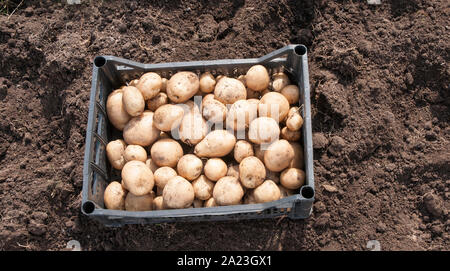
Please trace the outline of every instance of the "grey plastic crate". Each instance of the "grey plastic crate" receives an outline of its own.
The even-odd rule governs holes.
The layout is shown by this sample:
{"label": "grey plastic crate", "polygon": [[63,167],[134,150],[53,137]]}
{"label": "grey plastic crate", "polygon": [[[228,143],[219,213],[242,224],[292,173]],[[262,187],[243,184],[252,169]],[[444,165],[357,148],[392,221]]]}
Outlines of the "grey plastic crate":
{"label": "grey plastic crate", "polygon": [[[188,221],[209,221],[270,218],[285,215],[292,219],[299,219],[308,217],[311,213],[314,200],[314,193],[313,156],[310,105],[310,94],[307,55],[307,48],[302,45],[288,45],[262,57],[249,59],[231,59],[207,61],[179,62],[155,64],[143,64],[112,56],[99,56],[94,59],[92,82],[85,150],[83,177],[82,204],[81,209],[83,213],[99,221],[107,226],[120,226],[126,224],[139,224]],[[261,64],[268,68],[271,73],[281,71],[287,73],[294,82],[298,82],[301,94],[302,115],[304,119],[302,134],[305,163],[306,181],[304,186],[300,188],[299,193],[279,200],[267,203],[214,207],[135,212],[104,209],[103,192],[114,176],[106,157],[105,148],[112,137],[114,128],[109,124],[106,112],[106,101],[109,93],[146,72],[153,71],[167,78],[178,71],[187,70],[198,73],[209,71],[214,75],[222,74],[233,76],[246,73],[249,67],[257,64]]]}

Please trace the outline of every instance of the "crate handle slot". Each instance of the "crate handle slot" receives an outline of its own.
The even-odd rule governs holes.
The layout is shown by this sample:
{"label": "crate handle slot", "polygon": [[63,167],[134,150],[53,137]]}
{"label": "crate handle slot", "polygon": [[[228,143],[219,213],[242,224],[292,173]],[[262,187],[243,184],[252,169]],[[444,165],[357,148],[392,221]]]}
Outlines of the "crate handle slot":
{"label": "crate handle slot", "polygon": [[107,175],[98,165],[93,162],[91,162],[90,165],[93,170],[96,173],[100,175],[101,175],[101,176],[104,180],[108,180]]}

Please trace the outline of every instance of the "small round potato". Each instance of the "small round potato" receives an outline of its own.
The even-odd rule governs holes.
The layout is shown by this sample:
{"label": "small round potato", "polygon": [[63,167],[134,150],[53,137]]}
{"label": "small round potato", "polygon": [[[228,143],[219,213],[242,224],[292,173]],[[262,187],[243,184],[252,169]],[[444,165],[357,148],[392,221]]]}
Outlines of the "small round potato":
{"label": "small round potato", "polygon": [[160,167],[168,166],[174,168],[177,164],[179,160],[183,155],[183,150],[180,144],[176,141],[172,139],[160,139],[153,144],[150,151],[152,160]]}
{"label": "small round potato", "polygon": [[291,145],[294,151],[294,157],[292,161],[289,166],[291,168],[295,168],[304,169],[305,165],[304,164],[304,152],[303,148],[299,143],[295,142],[289,142]]}
{"label": "small round potato", "polygon": [[281,173],[280,180],[281,185],[288,189],[294,190],[299,188],[304,185],[306,176],[304,171],[300,169],[294,168],[289,168],[287,169],[286,169]]}
{"label": "small round potato", "polygon": [[140,116],[134,117],[128,122],[124,128],[123,133],[123,137],[126,143],[132,145],[148,146],[152,144],[157,139],[160,134],[160,130],[156,128],[153,124],[153,119],[154,113],[149,111],[144,111]]}
{"label": "small round potato", "polygon": [[281,196],[281,194],[280,190],[276,184],[276,183],[271,180],[266,180],[260,185],[254,189],[253,194],[254,198],[257,203],[261,203],[279,200]]}
{"label": "small round potato", "polygon": [[195,145],[201,141],[205,137],[208,132],[208,127],[206,122],[198,111],[192,110],[187,114],[185,114],[181,122],[179,129],[179,137],[181,141],[189,145]]}
{"label": "small round potato", "polygon": [[112,167],[116,169],[121,170],[125,164],[126,162],[124,157],[124,153],[126,148],[126,144],[123,140],[120,139],[109,142],[106,147],[106,151],[107,157]]}
{"label": "small round potato", "polygon": [[294,157],[294,151],[290,143],[286,140],[283,139],[273,142],[264,153],[264,163],[267,168],[271,171],[275,172],[279,172],[288,167],[292,161]]}
{"label": "small round potato", "polygon": [[240,81],[233,78],[225,77],[218,81],[214,90],[215,99],[226,105],[228,104],[232,104],[239,100],[245,100],[247,97],[247,92],[244,84]]}
{"label": "small round potato", "polygon": [[245,76],[247,87],[255,91],[260,91],[264,90],[268,88],[270,83],[270,78],[267,70],[264,66],[260,65],[253,65],[247,72]]}
{"label": "small round potato", "polygon": [[145,162],[146,165],[152,172],[153,173],[159,168],[157,164],[150,158],[148,158]]}
{"label": "small round potato", "polygon": [[204,175],[201,175],[191,183],[194,189],[195,197],[198,199],[203,200],[207,200],[212,197],[212,194],[215,183],[210,180]]}
{"label": "small round potato", "polygon": [[164,205],[163,204],[163,198],[162,196],[158,196],[154,198],[152,204],[152,209],[155,210],[161,210],[165,209]]}
{"label": "small round potato", "polygon": [[241,183],[244,187],[252,189],[262,184],[265,179],[266,175],[266,170],[264,166],[263,162],[254,156],[250,156],[242,160],[242,161],[239,165],[239,174]]}
{"label": "small round potato", "polygon": [[168,132],[174,129],[178,128],[182,121],[184,116],[184,111],[182,107],[176,105],[170,104],[166,104],[161,106],[155,111],[154,116],[154,123],[155,127],[162,131]]}
{"label": "small round potato", "polygon": [[207,72],[204,72],[200,77],[199,86],[200,84],[200,90],[205,93],[210,93],[215,90],[214,89],[216,84],[216,81],[214,77],[211,73]]}
{"label": "small round potato", "polygon": [[107,99],[106,108],[108,118],[112,125],[117,129],[121,131],[123,130],[125,126],[131,118],[125,109],[122,101],[123,97],[123,89],[117,89],[110,94]]}
{"label": "small round potato", "polygon": [[214,207],[219,206],[216,203],[214,198],[212,196],[211,198],[205,201],[204,200],[204,205],[202,206],[207,207]]}
{"label": "small round potato", "polygon": [[244,195],[244,191],[238,179],[234,177],[229,176],[225,176],[218,180],[215,185],[213,191],[213,196],[217,205],[221,206],[230,205],[235,205],[240,203]]}
{"label": "small round potato", "polygon": [[166,92],[169,98],[173,102],[178,103],[182,103],[187,101],[191,98],[198,92],[199,88],[199,78],[195,73],[186,71],[178,72],[171,77],[167,84]]}
{"label": "small round potato", "polygon": [[234,147],[234,156],[235,160],[239,163],[245,158],[254,155],[253,146],[248,142],[244,140],[240,140],[238,141],[237,141]]}
{"label": "small round potato", "polygon": [[212,159],[208,159],[204,167],[204,172],[207,178],[211,180],[212,181],[216,181],[220,179],[222,177],[226,176],[227,170],[227,166],[225,162],[222,159],[218,158],[210,158]]}
{"label": "small round potato", "polygon": [[287,127],[292,131],[299,131],[303,124],[303,119],[300,114],[299,109],[300,108],[295,107],[291,107],[288,113],[288,115],[286,121],[286,127]]}
{"label": "small round potato", "polygon": [[286,117],[288,113],[289,109],[289,103],[287,99],[281,94],[277,92],[269,92],[262,96],[258,109],[259,117],[270,117],[279,122],[283,122]]}
{"label": "small round potato", "polygon": [[146,162],[147,158],[147,153],[145,149],[141,146],[137,145],[128,145],[125,150],[123,156],[126,162],[136,160],[144,162]]}
{"label": "small round potato", "polygon": [[295,131],[291,131],[288,127],[284,127],[281,131],[281,137],[289,141],[295,141],[299,140],[301,136],[301,132],[299,130]]}
{"label": "small round potato", "polygon": [[252,121],[249,126],[249,131],[248,135],[250,141],[256,144],[265,144],[270,143],[278,139],[280,134],[280,129],[278,124],[273,118],[265,117],[259,117]]}
{"label": "small round potato", "polygon": [[187,208],[191,206],[194,200],[195,196],[194,189],[191,183],[182,177],[180,176],[176,176],[169,180],[164,188],[163,193],[163,204],[169,208],[176,209]]}
{"label": "small round potato", "polygon": [[145,108],[145,102],[141,92],[135,87],[131,86],[127,86],[123,88],[123,95],[122,100],[124,108],[129,115],[133,117],[139,116],[140,115],[144,112]]}
{"label": "small round potato", "polygon": [[178,175],[176,171],[173,168],[165,166],[166,167],[161,167],[154,171],[154,177],[155,183],[158,188],[164,188],[168,181],[172,178],[177,176]]}
{"label": "small round potato", "polygon": [[238,180],[240,179],[239,170],[239,164],[233,164],[229,165],[226,175],[227,176],[231,176],[237,178]]}
{"label": "small round potato", "polygon": [[206,135],[206,137],[195,146],[194,153],[199,157],[205,157],[212,158],[221,157],[225,156],[231,152],[236,142],[235,136],[229,132],[225,130],[215,130]]}
{"label": "small round potato", "polygon": [[163,105],[168,103],[168,98],[166,93],[162,92],[160,92],[154,97],[148,100],[147,101],[147,106],[149,110],[154,112],[160,107]]}
{"label": "small round potato", "polygon": [[137,196],[144,195],[150,193],[153,188],[154,184],[154,177],[152,171],[148,168],[144,162],[138,161],[130,161],[125,164],[122,170],[121,174],[124,185],[130,192]]}
{"label": "small round potato", "polygon": [[104,192],[104,202],[105,206],[107,209],[120,210],[125,210],[125,200],[127,193],[127,192],[119,182],[115,181],[112,181],[106,188]]}
{"label": "small round potato", "polygon": [[297,85],[288,85],[281,89],[281,94],[288,100],[289,104],[297,104],[299,103],[300,95],[300,91]]}
{"label": "small round potato", "polygon": [[190,181],[197,179],[201,174],[203,170],[203,164],[200,158],[199,158],[193,154],[187,154],[183,156],[182,156],[178,162],[177,165],[177,169],[178,175],[179,175]]}
{"label": "small round potato", "polygon": [[147,211],[152,210],[153,199],[153,195],[151,193],[140,196],[137,196],[131,193],[128,193],[125,200],[125,210],[130,211]]}
{"label": "small round potato", "polygon": [[157,95],[160,91],[162,87],[162,80],[160,76],[156,73],[152,72],[148,72],[148,73],[143,74],[140,78],[136,86],[142,94],[145,101],[151,99]]}
{"label": "small round potato", "polygon": [[279,92],[285,87],[290,84],[290,81],[288,77],[285,73],[280,72],[273,75],[272,88],[274,91]]}
{"label": "small round potato", "polygon": [[250,103],[246,100],[239,100],[234,103],[230,108],[227,114],[227,126],[236,131],[242,130],[246,129],[253,120],[257,118],[258,110],[257,105]]}
{"label": "small round potato", "polygon": [[212,123],[216,123],[225,121],[227,114],[228,110],[226,106],[219,101],[214,99],[213,95],[209,96],[210,95],[206,95],[202,103],[202,114],[204,118],[208,121]]}

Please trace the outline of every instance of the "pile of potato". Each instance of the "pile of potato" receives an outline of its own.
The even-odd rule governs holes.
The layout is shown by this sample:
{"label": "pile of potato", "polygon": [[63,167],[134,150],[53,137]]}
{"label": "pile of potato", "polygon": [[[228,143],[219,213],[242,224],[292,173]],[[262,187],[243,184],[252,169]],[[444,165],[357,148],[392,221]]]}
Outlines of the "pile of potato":
{"label": "pile of potato", "polygon": [[123,138],[108,142],[106,149],[107,158],[114,169],[119,170],[122,180],[111,182],[104,191],[104,205],[109,209],[136,211],[207,207],[270,202],[297,193],[305,181],[303,149],[299,142],[303,122],[298,106],[300,95],[298,87],[291,82],[285,73],[276,73],[271,76],[263,65],[254,65],[243,75],[233,78],[222,75],[215,77],[208,71],[200,75],[187,71],[177,72],[168,80],[153,72],[144,73],[141,77],[114,91],[108,97],[106,106],[109,120],[114,127],[122,132]]}

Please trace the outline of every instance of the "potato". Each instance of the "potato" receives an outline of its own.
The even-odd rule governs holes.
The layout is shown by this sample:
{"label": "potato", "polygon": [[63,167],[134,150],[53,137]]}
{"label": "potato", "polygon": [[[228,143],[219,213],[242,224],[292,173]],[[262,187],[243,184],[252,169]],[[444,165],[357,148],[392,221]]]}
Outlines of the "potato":
{"label": "potato", "polygon": [[136,86],[142,94],[145,101],[151,99],[157,95],[160,91],[162,87],[162,78],[156,73],[152,72],[148,72],[148,73],[143,74],[140,78]]}
{"label": "potato", "polygon": [[260,101],[259,99],[255,98],[251,98],[247,100],[248,103],[256,105],[257,107],[258,108]]}
{"label": "potato", "polygon": [[208,121],[212,123],[224,122],[226,118],[228,110],[226,106],[219,101],[215,99],[213,95],[212,94],[212,98],[208,95],[203,99],[202,106],[202,114],[204,118]]}
{"label": "potato", "polygon": [[228,169],[226,164],[222,159],[218,158],[210,158],[212,159],[208,159],[204,167],[204,172],[207,178],[211,180],[212,181],[216,181],[220,179],[222,177],[226,176],[227,172]]}
{"label": "potato", "polygon": [[131,86],[128,86],[123,88],[123,94],[122,101],[124,108],[129,115],[133,117],[135,117],[140,115],[144,112],[145,108],[145,103],[144,98],[139,90],[135,87]]}
{"label": "potato", "polygon": [[294,168],[290,168],[283,170],[280,176],[280,181],[281,185],[288,189],[293,189],[291,190],[297,189],[304,185],[306,176],[304,171],[300,169]]}
{"label": "potato", "polygon": [[289,141],[297,141],[299,140],[301,136],[301,132],[299,130],[295,131],[291,131],[288,127],[284,127],[281,131],[281,137]]}
{"label": "potato", "polygon": [[285,87],[290,84],[290,81],[288,77],[285,73],[280,72],[273,75],[272,88],[274,91],[279,92]]}
{"label": "potato", "polygon": [[152,171],[148,168],[144,162],[138,161],[130,161],[125,164],[123,168],[121,173],[122,179],[127,190],[137,196],[148,194],[153,189],[154,183],[154,177]]}
{"label": "potato", "polygon": [[272,171],[266,169],[266,180],[271,180],[277,184],[280,183],[280,176],[279,176],[280,174],[276,172],[272,172]]}
{"label": "potato", "polygon": [[219,83],[220,79],[222,79],[226,77],[227,76],[222,75],[218,75],[217,77],[216,75],[216,85],[218,81]]}
{"label": "potato", "polygon": [[283,121],[286,117],[288,113],[289,109],[289,103],[287,99],[281,94],[277,92],[270,92],[262,96],[258,109],[259,117],[270,117],[279,122]]}
{"label": "potato", "polygon": [[290,143],[286,140],[283,139],[273,142],[264,153],[264,163],[267,168],[268,169],[275,172],[279,172],[288,167],[292,161],[294,157],[294,151]]}
{"label": "potato", "polygon": [[294,157],[292,161],[289,166],[291,168],[295,168],[304,169],[305,165],[304,164],[304,152],[303,148],[299,143],[295,142],[289,142],[292,147],[294,151]]}
{"label": "potato", "polygon": [[214,89],[216,84],[216,81],[214,77],[211,73],[207,72],[204,72],[200,77],[199,83],[200,89],[202,92],[206,93],[210,93],[215,90]]}
{"label": "potato", "polygon": [[239,75],[237,78],[237,80],[241,81],[244,85],[245,86],[246,86],[245,75]]}
{"label": "potato", "polygon": [[172,178],[177,176],[178,175],[176,171],[173,168],[165,166],[159,168],[155,171],[154,172],[154,177],[155,183],[158,188],[164,188],[168,181]]}
{"label": "potato", "polygon": [[239,170],[239,164],[233,164],[229,166],[227,172],[226,176],[231,176],[237,178],[238,180],[240,179]]}
{"label": "potato", "polygon": [[245,100],[247,96],[247,92],[244,84],[240,81],[233,78],[225,77],[218,81],[214,90],[215,99],[226,105],[228,104],[232,104],[239,100]]}
{"label": "potato", "polygon": [[204,201],[199,199],[194,199],[192,206],[195,208],[202,208],[204,204]]}
{"label": "potato", "polygon": [[117,129],[121,131],[123,130],[125,126],[131,118],[131,117],[127,112],[124,107],[122,102],[123,94],[123,89],[117,89],[110,94],[107,99],[106,106],[107,115],[109,120],[113,126]]}
{"label": "potato", "polygon": [[176,141],[172,139],[160,139],[152,145],[150,152],[152,160],[160,167],[168,166],[174,168],[177,164],[180,159],[183,155],[183,150],[180,144]]}
{"label": "potato", "polygon": [[300,91],[297,85],[287,85],[281,90],[281,94],[288,100],[289,104],[299,104],[300,95]]}
{"label": "potato", "polygon": [[120,210],[125,210],[125,200],[127,193],[127,192],[118,181],[112,181],[106,188],[104,192],[104,202],[105,206],[107,209]]}
{"label": "potato", "polygon": [[243,159],[239,166],[239,171],[240,181],[243,186],[251,189],[256,187],[260,185],[264,182],[266,175],[266,170],[264,166],[263,162],[254,156],[250,156]]}
{"label": "potato", "polygon": [[124,157],[124,153],[126,148],[126,144],[123,140],[120,139],[109,142],[106,147],[106,154],[109,161],[112,167],[116,169],[121,170],[125,164],[126,162]]}
{"label": "potato", "polygon": [[247,72],[245,76],[247,87],[255,91],[261,91],[266,89],[269,87],[270,79],[267,69],[264,66],[260,65],[253,65]]}
{"label": "potato", "polygon": [[147,154],[145,149],[141,146],[137,145],[128,145],[125,150],[123,156],[126,162],[136,160],[144,162],[146,162],[147,158]]}
{"label": "potato", "polygon": [[192,154],[187,154],[183,156],[182,156],[178,162],[177,165],[177,169],[178,175],[179,175],[190,181],[197,179],[201,174],[203,170],[203,164],[201,160],[196,156]]}
{"label": "potato", "polygon": [[286,121],[286,127],[287,127],[292,131],[299,131],[303,124],[303,119],[300,114],[299,109],[300,108],[295,107],[291,107],[288,113],[288,115]]}
{"label": "potato", "polygon": [[182,107],[176,105],[170,104],[165,104],[160,107],[155,111],[153,119],[154,119],[154,126],[158,129],[162,131],[168,132],[179,127],[183,119],[184,115],[184,111]]}
{"label": "potato", "polygon": [[160,130],[156,128],[153,124],[153,119],[154,113],[149,111],[144,111],[140,116],[134,117],[128,122],[124,128],[123,133],[123,137],[126,143],[130,145],[134,145],[147,146],[151,145],[157,139],[160,134]]}
{"label": "potato", "polygon": [[234,205],[239,204],[244,194],[244,191],[240,183],[237,178],[229,176],[225,176],[218,180],[215,185],[213,191],[213,196],[215,201],[217,205],[221,206],[230,205]]}
{"label": "potato", "polygon": [[160,107],[163,105],[168,103],[168,98],[166,93],[162,92],[160,92],[154,97],[148,100],[147,101],[147,106],[149,110],[154,112],[155,111]]}
{"label": "potato", "polygon": [[264,146],[258,145],[254,145],[254,156],[255,156],[262,161],[264,161],[264,156],[265,148],[262,147]]}
{"label": "potato", "polygon": [[236,139],[234,135],[225,130],[215,130],[206,135],[206,137],[195,146],[194,153],[199,157],[206,157],[211,158],[218,157],[222,157],[228,154],[232,151],[234,146],[236,142]]}
{"label": "potato", "polygon": [[257,116],[258,109],[256,105],[250,103],[246,100],[239,100],[234,103],[230,108],[227,114],[227,118],[226,120],[227,126],[236,131],[247,129],[249,125]]}
{"label": "potato", "polygon": [[212,196],[211,198],[205,201],[204,200],[204,205],[202,206],[207,207],[214,207],[219,206],[216,203],[214,198]]}
{"label": "potato", "polygon": [[178,103],[182,103],[187,101],[191,98],[198,92],[199,88],[199,78],[195,73],[186,71],[178,72],[171,77],[167,84],[166,92],[169,98],[173,102]]}
{"label": "potato", "polygon": [[135,79],[131,81],[129,81],[131,82],[127,85],[132,86],[136,87],[136,86],[139,81],[139,79]]}
{"label": "potato", "polygon": [[287,197],[288,197],[295,194],[295,191],[291,190],[286,188],[280,184],[278,185],[277,185],[280,190],[280,199]]}
{"label": "potato", "polygon": [[201,141],[205,137],[208,132],[208,127],[206,122],[198,111],[192,109],[189,113],[185,114],[181,122],[178,133],[180,140],[185,143],[189,145],[195,145]]}
{"label": "potato", "polygon": [[254,189],[253,194],[254,198],[257,203],[261,203],[279,200],[281,196],[281,193],[279,188],[274,182],[270,180],[266,180],[260,185]]}
{"label": "potato", "polygon": [[159,168],[157,164],[150,158],[148,158],[145,162],[146,165],[152,172],[153,173]]}
{"label": "potato", "polygon": [[196,198],[202,200],[207,200],[212,197],[212,194],[215,183],[210,180],[204,175],[200,175],[199,177],[192,182],[192,184]]}
{"label": "potato", "polygon": [[151,193],[145,195],[137,196],[131,193],[128,193],[125,200],[125,210],[130,211],[147,211],[152,210],[153,201],[153,197]]}
{"label": "potato", "polygon": [[238,141],[237,141],[234,147],[234,156],[235,160],[239,163],[245,158],[254,155],[253,146],[248,142],[244,140],[240,140]]}
{"label": "potato", "polygon": [[155,210],[161,210],[165,209],[165,207],[163,203],[163,198],[162,196],[158,196],[154,198],[152,204],[152,209]]}
{"label": "potato", "polygon": [[270,143],[278,139],[280,134],[280,129],[278,123],[274,119],[267,117],[259,117],[252,121],[249,126],[249,130],[248,135],[249,139],[252,143],[259,144],[265,144]]}
{"label": "potato", "polygon": [[177,176],[170,179],[164,188],[163,193],[163,204],[169,208],[176,209],[187,208],[191,206],[194,200],[195,195],[194,190],[192,184],[181,176]]}

